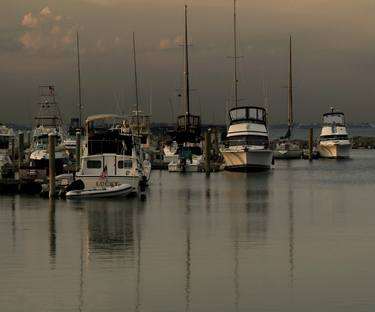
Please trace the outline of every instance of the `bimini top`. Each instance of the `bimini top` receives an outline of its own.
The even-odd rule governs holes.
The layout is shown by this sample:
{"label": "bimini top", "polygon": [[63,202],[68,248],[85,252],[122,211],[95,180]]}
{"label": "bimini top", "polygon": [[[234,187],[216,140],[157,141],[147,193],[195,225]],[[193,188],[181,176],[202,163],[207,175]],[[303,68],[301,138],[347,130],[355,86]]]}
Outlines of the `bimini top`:
{"label": "bimini top", "polygon": [[240,106],[242,107],[237,107],[230,109],[229,114],[232,123],[237,122],[250,121],[258,123],[266,123],[266,111],[264,108],[255,106]]}
{"label": "bimini top", "polygon": [[124,117],[119,115],[113,114],[96,114],[98,115],[94,115],[87,117],[86,122],[87,123],[99,120],[114,119],[124,119]]}

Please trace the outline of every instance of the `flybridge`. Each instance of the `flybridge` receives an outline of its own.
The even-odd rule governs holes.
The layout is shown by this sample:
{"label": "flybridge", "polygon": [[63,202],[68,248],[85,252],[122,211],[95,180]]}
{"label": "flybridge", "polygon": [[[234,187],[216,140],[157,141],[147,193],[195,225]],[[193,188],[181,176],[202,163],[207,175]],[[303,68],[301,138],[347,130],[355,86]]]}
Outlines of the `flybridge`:
{"label": "flybridge", "polygon": [[244,107],[240,107],[232,108],[229,113],[232,122],[246,121],[249,120],[259,123],[266,123],[266,112],[264,108],[253,106],[242,106]]}
{"label": "flybridge", "polygon": [[330,112],[332,113],[327,113],[323,115],[323,123],[329,125],[333,124],[340,125],[345,125],[345,118],[343,113],[339,112]]}

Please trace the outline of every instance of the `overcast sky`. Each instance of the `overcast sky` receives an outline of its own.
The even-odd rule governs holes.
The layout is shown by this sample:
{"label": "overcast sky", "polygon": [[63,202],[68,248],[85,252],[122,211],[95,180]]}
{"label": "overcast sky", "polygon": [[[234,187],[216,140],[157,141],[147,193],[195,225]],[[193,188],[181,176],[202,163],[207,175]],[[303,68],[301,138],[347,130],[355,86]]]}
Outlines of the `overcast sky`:
{"label": "overcast sky", "polygon": [[[233,0],[59,0],[43,1],[37,0],[2,0],[0,4],[0,79],[1,121],[31,124],[32,116],[37,112],[38,84],[54,84],[58,93],[58,101],[66,122],[77,114],[78,95],[75,38],[76,30],[80,32],[83,99],[85,114],[127,112],[135,105],[131,38],[133,30],[136,34],[139,83],[143,110],[148,113],[152,105],[153,121],[171,121],[174,114],[182,112],[182,105],[179,101],[178,90],[182,85],[183,49],[179,46],[184,26],[184,4],[188,3],[191,77],[193,113],[201,113],[204,123],[225,122],[226,102],[232,95],[233,68],[232,61],[228,56],[232,55]],[[264,105],[264,84],[269,94],[270,119],[272,123],[285,123],[287,119],[287,90],[281,87],[288,85],[288,36],[293,35],[293,51],[295,94],[295,122],[319,122],[322,114],[332,106],[344,111],[351,122],[375,121],[375,0],[237,0],[238,16],[238,40],[240,59],[239,89],[241,104]]]}

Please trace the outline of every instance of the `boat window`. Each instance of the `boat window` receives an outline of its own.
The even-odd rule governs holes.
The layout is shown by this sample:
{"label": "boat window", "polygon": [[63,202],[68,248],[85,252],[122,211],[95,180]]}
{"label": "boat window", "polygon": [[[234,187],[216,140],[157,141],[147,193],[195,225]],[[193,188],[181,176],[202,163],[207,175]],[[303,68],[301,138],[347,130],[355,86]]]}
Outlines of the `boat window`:
{"label": "boat window", "polygon": [[249,135],[245,136],[237,136],[228,138],[227,144],[225,145],[234,146],[241,146],[245,145],[260,146],[268,147],[269,143],[268,137],[267,136],[253,135]]}
{"label": "boat window", "polygon": [[348,140],[348,135],[324,135],[326,136],[321,136],[320,139],[321,141],[334,140]]}
{"label": "boat window", "polygon": [[257,110],[257,119],[260,120],[265,120],[265,111],[261,110]]}
{"label": "boat window", "polygon": [[247,119],[246,112],[246,108],[240,108],[238,109],[237,109],[230,111],[230,114],[231,120],[240,120]]}
{"label": "boat window", "polygon": [[344,117],[344,115],[340,113],[336,114],[332,113],[333,114],[328,114],[324,116],[323,115],[323,120],[324,124],[342,124],[342,126],[345,122]]}
{"label": "boat window", "polygon": [[8,149],[9,147],[9,138],[7,137],[0,136],[0,149]]}
{"label": "boat window", "polygon": [[102,167],[102,162],[99,160],[88,160],[87,163],[87,168],[90,169],[98,169]]}
{"label": "boat window", "polygon": [[128,168],[132,168],[132,160],[121,160],[119,161],[118,162],[118,167],[119,169]]}
{"label": "boat window", "polygon": [[258,119],[257,112],[259,110],[255,109],[251,109],[250,107],[249,112],[249,118],[252,119]]}

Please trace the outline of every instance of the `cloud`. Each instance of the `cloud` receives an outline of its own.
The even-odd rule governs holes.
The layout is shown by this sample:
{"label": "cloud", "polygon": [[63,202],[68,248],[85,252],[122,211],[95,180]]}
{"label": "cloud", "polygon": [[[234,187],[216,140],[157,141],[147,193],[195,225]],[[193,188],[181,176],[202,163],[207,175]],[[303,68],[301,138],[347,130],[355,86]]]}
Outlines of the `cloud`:
{"label": "cloud", "polygon": [[51,11],[47,5],[46,7],[45,7],[40,11],[40,15],[43,16],[47,16],[51,15]]}
{"label": "cloud", "polygon": [[53,52],[62,52],[73,48],[73,44],[75,37],[75,30],[79,27],[76,25],[72,25],[69,19],[65,19],[60,15],[55,15],[48,6],[47,6],[40,10],[39,14],[35,15],[31,12],[26,13],[23,17],[21,23],[21,24],[28,29],[19,37],[19,41],[23,48],[23,49],[33,53],[40,52],[50,53]]}
{"label": "cloud", "polygon": [[37,26],[38,24],[38,19],[34,17],[33,17],[32,13],[29,13],[25,14],[22,20],[22,25],[29,28],[33,28]]}

